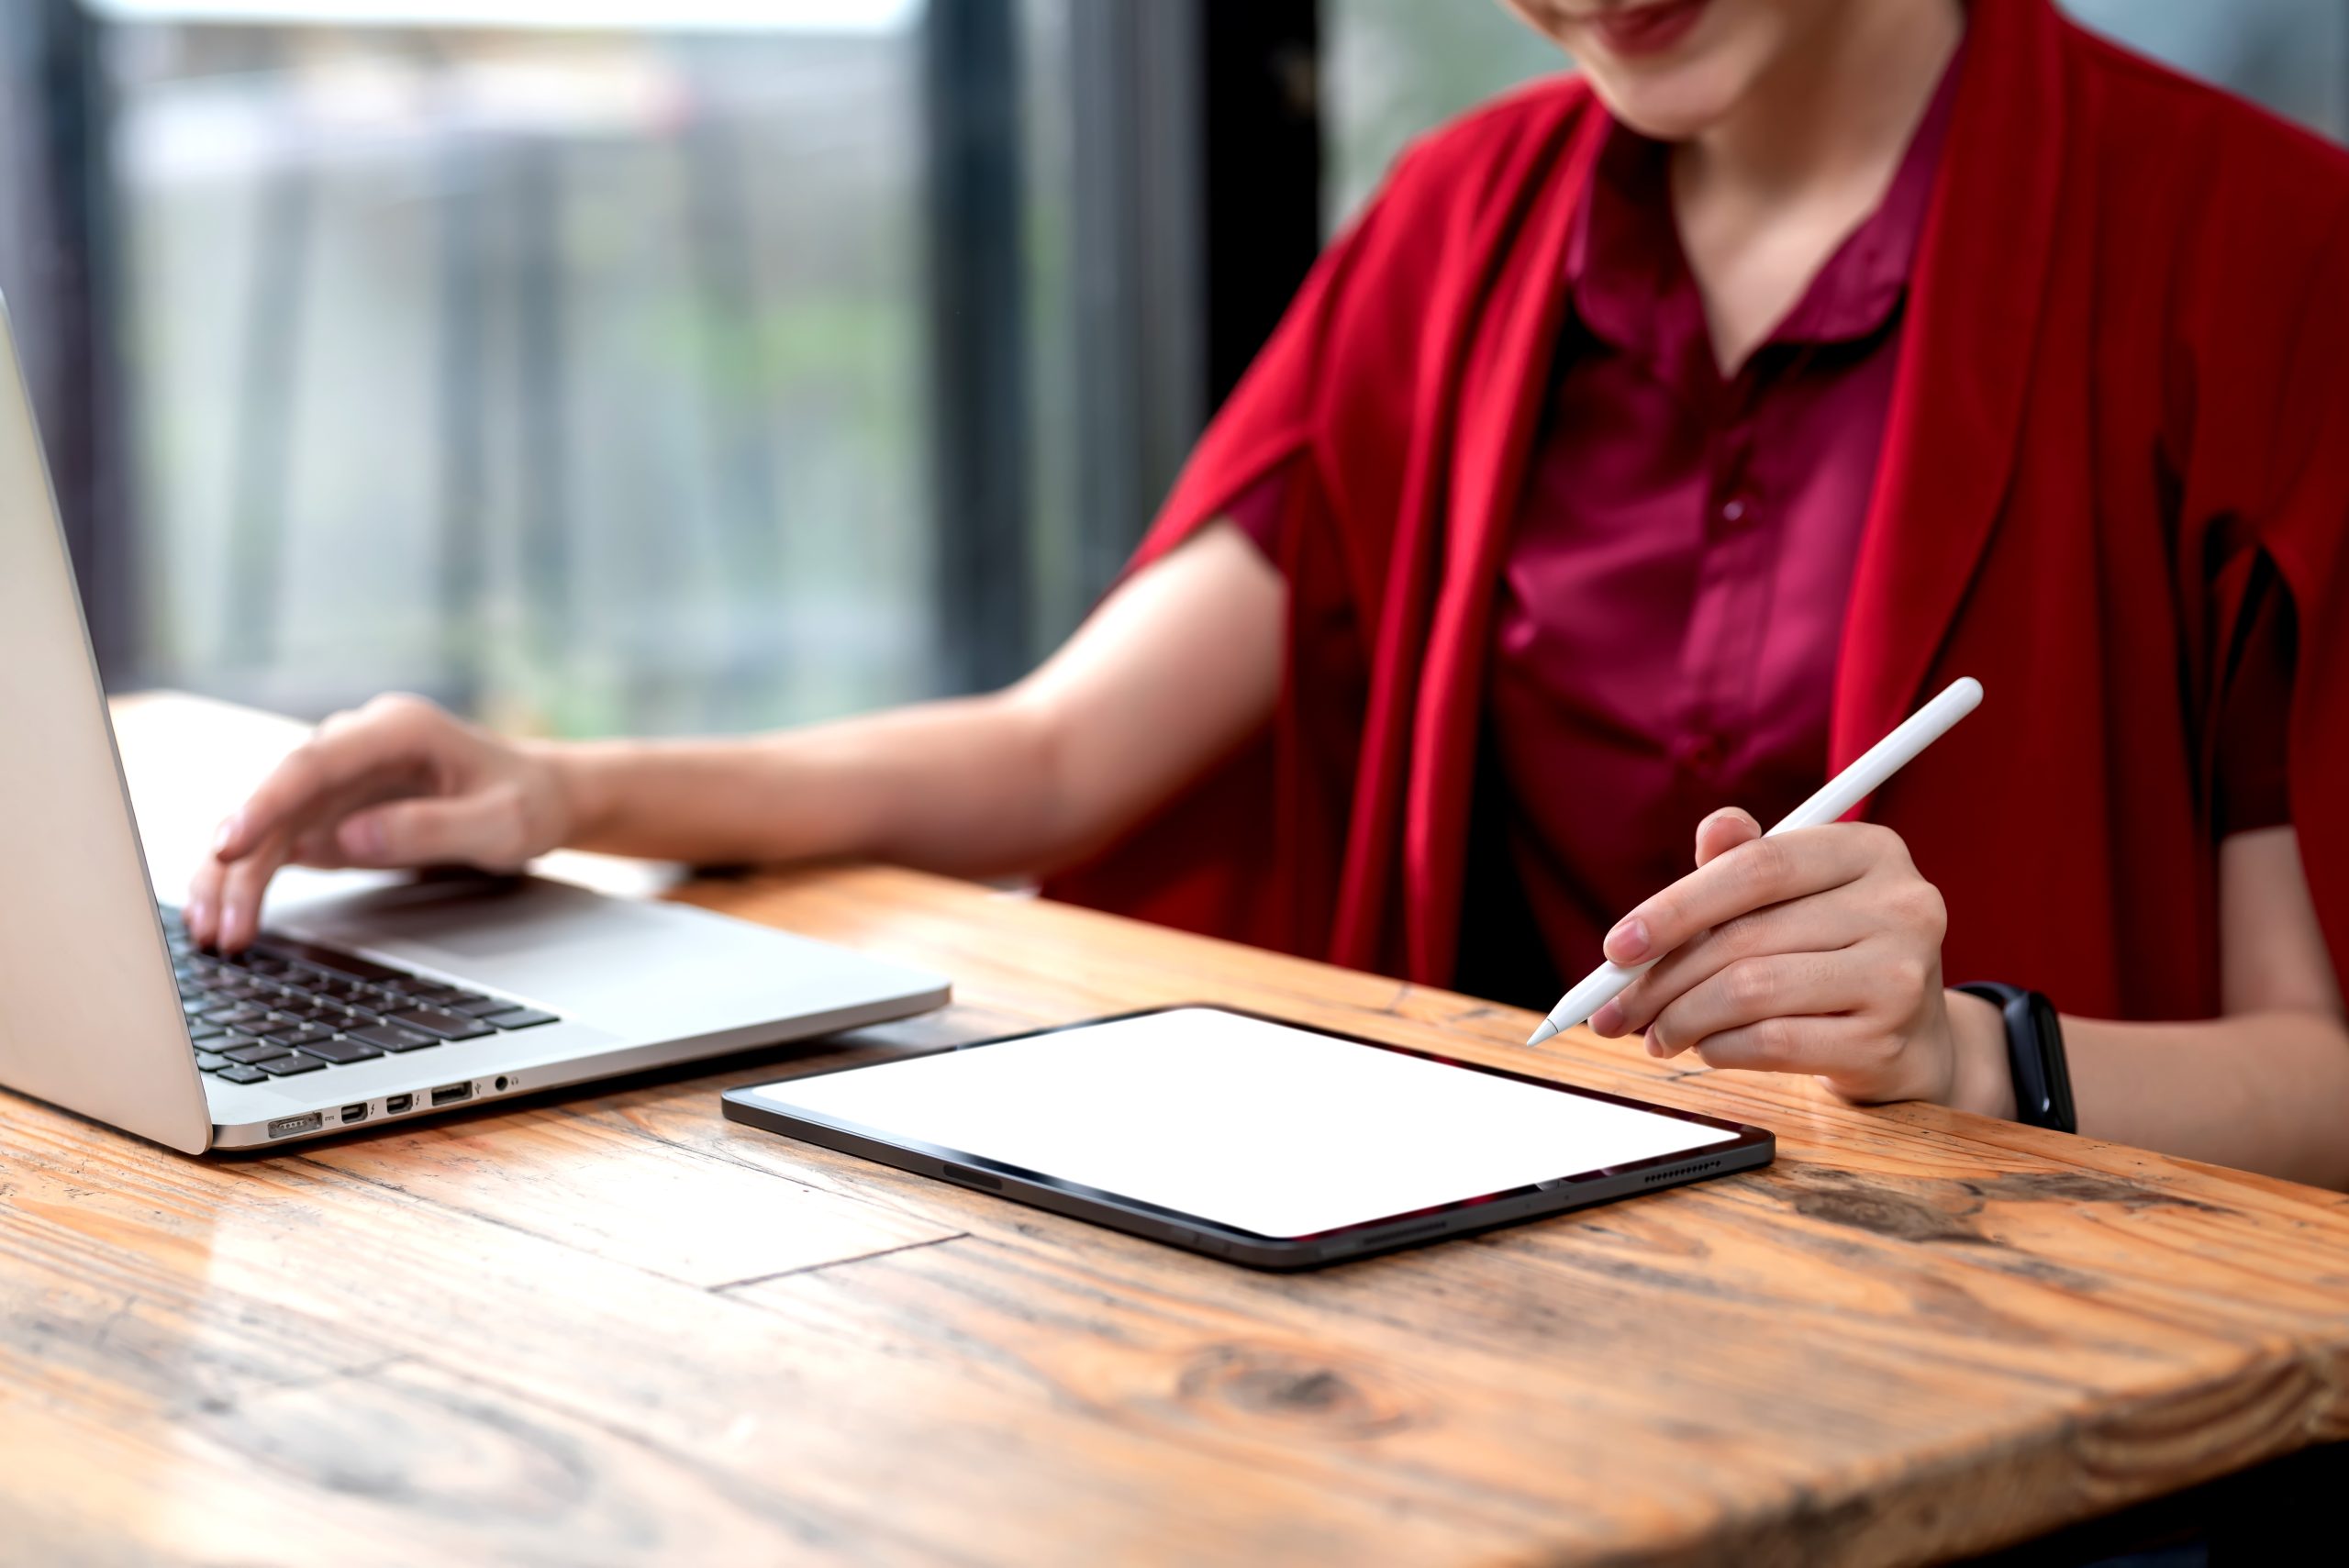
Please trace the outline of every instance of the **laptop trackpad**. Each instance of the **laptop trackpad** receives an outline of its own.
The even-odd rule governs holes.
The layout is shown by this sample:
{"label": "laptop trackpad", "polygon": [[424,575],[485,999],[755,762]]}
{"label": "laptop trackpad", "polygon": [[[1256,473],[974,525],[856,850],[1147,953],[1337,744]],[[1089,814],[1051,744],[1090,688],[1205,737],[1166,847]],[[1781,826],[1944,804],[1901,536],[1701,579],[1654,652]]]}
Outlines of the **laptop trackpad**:
{"label": "laptop trackpad", "polygon": [[[741,1015],[747,1023],[820,1006],[829,975],[815,955],[831,956],[836,969],[863,970],[857,957],[686,906],[641,905],[536,878],[466,876],[417,882],[290,903],[271,912],[269,925],[289,935],[376,954],[390,962],[437,972],[565,1014],[614,1026],[638,1018],[676,1028],[681,1011],[705,1015],[694,1020],[704,1028],[726,1027],[725,1015]],[[869,992],[872,975],[858,975]]]}

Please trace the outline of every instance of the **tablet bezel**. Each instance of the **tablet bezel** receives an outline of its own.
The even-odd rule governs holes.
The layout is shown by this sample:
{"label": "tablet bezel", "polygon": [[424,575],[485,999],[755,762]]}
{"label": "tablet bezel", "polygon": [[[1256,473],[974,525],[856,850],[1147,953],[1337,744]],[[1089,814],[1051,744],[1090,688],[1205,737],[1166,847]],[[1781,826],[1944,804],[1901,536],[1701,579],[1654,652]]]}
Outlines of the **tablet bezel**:
{"label": "tablet bezel", "polygon": [[802,1081],[918,1059],[910,1056],[860,1063],[725,1091],[722,1112],[728,1119],[1225,1260],[1264,1270],[1290,1271],[1364,1257],[1766,1165],[1775,1158],[1775,1137],[1765,1129],[1214,1002],[1196,1001],[1149,1007],[950,1047],[951,1051],[971,1051],[1181,1010],[1212,1010],[1729,1132],[1731,1140],[1297,1237],[1268,1236],[958,1150],[893,1135],[887,1130],[769,1103],[761,1092]]}

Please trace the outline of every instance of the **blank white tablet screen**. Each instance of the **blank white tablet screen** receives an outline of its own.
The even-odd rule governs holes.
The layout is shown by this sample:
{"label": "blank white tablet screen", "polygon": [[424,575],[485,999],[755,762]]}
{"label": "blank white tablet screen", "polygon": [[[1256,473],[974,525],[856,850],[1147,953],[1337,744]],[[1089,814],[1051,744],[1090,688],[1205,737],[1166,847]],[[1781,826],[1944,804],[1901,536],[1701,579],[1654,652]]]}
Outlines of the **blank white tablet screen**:
{"label": "blank white tablet screen", "polygon": [[1732,1140],[1735,1133],[1201,1006],[1177,1009],[968,1050],[777,1083],[753,1092],[771,1106],[988,1159],[1272,1238],[1300,1237]]}

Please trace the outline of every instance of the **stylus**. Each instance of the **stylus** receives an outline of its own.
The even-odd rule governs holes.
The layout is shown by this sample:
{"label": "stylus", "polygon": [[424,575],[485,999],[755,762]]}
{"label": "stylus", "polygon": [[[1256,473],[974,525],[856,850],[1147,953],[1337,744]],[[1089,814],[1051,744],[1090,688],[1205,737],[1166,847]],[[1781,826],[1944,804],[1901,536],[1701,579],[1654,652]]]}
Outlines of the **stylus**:
{"label": "stylus", "polygon": [[[1768,836],[1833,823],[1860,803],[1978,706],[1984,693],[1980,683],[1969,675],[1953,683],[1768,830]],[[1666,955],[1662,954],[1629,968],[1607,962],[1569,990],[1529,1039],[1535,1045],[1584,1021]]]}

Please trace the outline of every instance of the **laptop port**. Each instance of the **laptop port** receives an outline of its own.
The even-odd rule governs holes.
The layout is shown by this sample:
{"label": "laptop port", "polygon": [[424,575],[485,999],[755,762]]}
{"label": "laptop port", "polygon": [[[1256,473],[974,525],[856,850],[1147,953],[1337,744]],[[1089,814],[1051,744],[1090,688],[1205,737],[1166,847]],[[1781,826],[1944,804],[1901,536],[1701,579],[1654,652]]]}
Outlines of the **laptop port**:
{"label": "laptop port", "polygon": [[444,1085],[430,1092],[430,1103],[433,1107],[439,1107],[465,1101],[472,1096],[473,1087],[470,1082]]}
{"label": "laptop port", "polygon": [[340,1121],[344,1126],[365,1120],[369,1113],[369,1106],[364,1103],[345,1106],[340,1112]]}
{"label": "laptop port", "polygon": [[384,1104],[385,1115],[395,1115],[405,1113],[410,1110],[414,1103],[414,1095],[404,1094],[386,1097]]}

